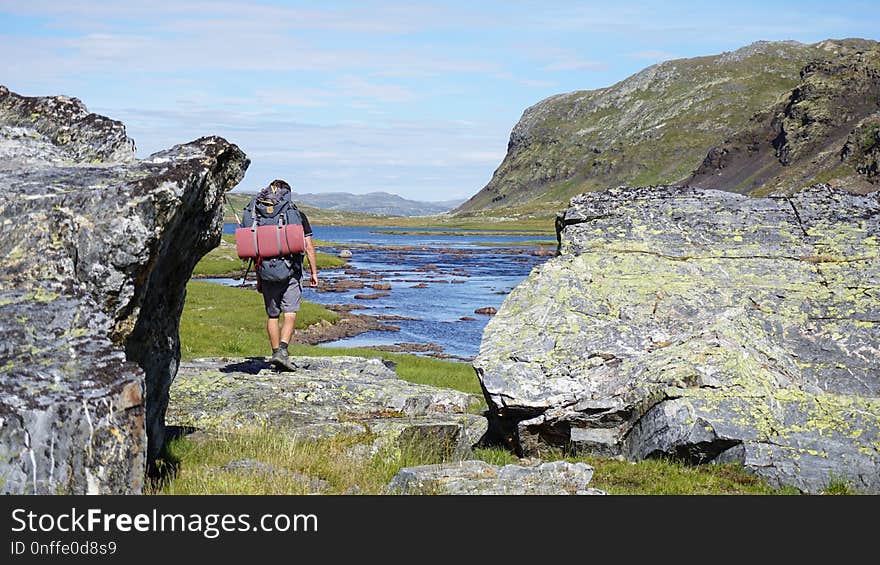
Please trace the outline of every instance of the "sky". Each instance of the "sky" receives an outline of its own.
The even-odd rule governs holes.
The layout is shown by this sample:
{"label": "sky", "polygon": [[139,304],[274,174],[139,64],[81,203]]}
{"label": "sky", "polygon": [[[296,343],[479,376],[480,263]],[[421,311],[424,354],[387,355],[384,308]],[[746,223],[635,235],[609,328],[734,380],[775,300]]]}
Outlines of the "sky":
{"label": "sky", "polygon": [[238,190],[257,190],[275,178],[284,178],[300,193],[385,191],[422,201],[466,199],[481,189],[504,158],[510,131],[526,108],[553,94],[608,86],[650,65],[667,59],[723,53],[759,40],[794,40],[810,43],[829,38],[860,37],[879,39],[880,21],[875,0],[801,1],[678,2],[506,1],[427,2],[387,0],[340,2],[143,0],[139,2],[101,1],[0,0],[0,83],[23,96],[65,95],[80,98],[90,110],[123,121],[141,156],[207,135],[220,135],[244,149],[252,163]]}

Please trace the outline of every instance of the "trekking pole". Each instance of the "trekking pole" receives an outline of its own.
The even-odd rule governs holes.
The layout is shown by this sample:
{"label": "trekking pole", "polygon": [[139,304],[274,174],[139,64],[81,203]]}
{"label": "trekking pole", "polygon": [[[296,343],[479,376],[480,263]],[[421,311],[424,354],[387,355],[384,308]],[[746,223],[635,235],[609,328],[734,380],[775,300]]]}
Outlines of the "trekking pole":
{"label": "trekking pole", "polygon": [[232,212],[237,224],[241,227],[241,221],[236,212],[234,207],[232,206],[227,197],[226,192],[224,192],[223,195],[223,200],[226,205],[228,205]]}
{"label": "trekking pole", "polygon": [[253,264],[253,258],[249,259],[247,263],[242,277],[242,281],[240,285],[238,286],[242,287],[246,286],[246,279],[251,267]]}
{"label": "trekking pole", "polygon": [[[223,194],[223,200],[226,205],[228,205],[232,212],[238,226],[242,226],[242,223],[234,208],[229,201],[225,191]],[[248,261],[244,269],[242,277],[242,281],[239,286],[243,287],[246,286],[246,279],[251,267],[253,263],[253,259],[251,257]]]}

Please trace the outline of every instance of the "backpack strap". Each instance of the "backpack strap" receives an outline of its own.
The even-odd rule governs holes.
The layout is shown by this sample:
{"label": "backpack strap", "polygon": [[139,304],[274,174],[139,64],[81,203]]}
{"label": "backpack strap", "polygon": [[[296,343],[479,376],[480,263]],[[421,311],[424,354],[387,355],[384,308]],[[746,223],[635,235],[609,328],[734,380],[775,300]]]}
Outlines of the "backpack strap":
{"label": "backpack strap", "polygon": [[[256,211],[256,202],[257,198],[255,195],[250,202],[251,212],[250,210],[251,224],[250,228],[253,241],[253,249],[258,250],[257,227],[258,225]],[[258,256],[260,251],[257,251]]]}
{"label": "backpack strap", "polygon": [[284,228],[286,212],[282,213],[279,213],[278,216],[276,228],[275,232],[276,236],[277,247],[280,251],[282,249],[282,245],[281,236]]}

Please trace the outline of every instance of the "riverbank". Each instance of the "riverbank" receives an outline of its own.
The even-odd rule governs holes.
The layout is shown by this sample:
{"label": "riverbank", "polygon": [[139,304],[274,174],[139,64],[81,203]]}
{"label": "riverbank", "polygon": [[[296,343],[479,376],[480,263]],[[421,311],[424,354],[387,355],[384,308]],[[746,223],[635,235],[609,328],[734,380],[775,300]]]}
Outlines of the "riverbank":
{"label": "riverbank", "polygon": [[[337,313],[341,319],[336,323],[315,325],[298,333],[298,338],[303,344],[369,348],[388,352],[413,353],[443,359],[470,362],[477,353],[482,331],[492,312],[498,308],[506,295],[536,265],[555,254],[555,246],[548,240],[535,240],[533,232],[466,231],[419,229],[398,233],[393,230],[358,227],[316,226],[320,282],[317,288],[304,287],[304,298]],[[219,248],[211,252],[196,268],[196,278],[225,285],[240,285],[243,269],[236,255],[230,223]],[[254,287],[252,271],[246,284]]]}

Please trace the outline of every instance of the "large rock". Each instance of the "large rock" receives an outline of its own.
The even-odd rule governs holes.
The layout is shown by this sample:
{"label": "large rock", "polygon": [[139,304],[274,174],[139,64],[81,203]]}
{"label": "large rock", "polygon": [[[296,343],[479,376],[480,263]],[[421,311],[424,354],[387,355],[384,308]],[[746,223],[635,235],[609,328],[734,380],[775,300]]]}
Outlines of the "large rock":
{"label": "large rock", "polygon": [[634,460],[665,454],[695,462],[736,461],[774,484],[792,485],[812,493],[839,479],[862,491],[880,492],[880,227],[880,197],[843,194],[819,185],[790,197],[750,198],[720,191],[658,187],[639,189],[621,188],[576,197],[558,221],[561,254],[535,270],[509,297],[487,327],[475,365],[491,410],[490,432],[485,440],[506,442],[521,453],[537,453],[546,444]]}
{"label": "large rock", "polygon": [[250,427],[270,426],[275,432],[304,439],[315,439],[341,435],[369,434],[373,438],[367,455],[411,441],[432,443],[452,457],[465,457],[487,429],[486,418],[468,412],[476,398],[466,393],[412,383],[398,378],[395,372],[380,360],[354,357],[297,357],[293,359],[297,369],[292,372],[278,372],[260,358],[207,358],[183,362],[172,388],[167,420],[169,424],[212,432],[221,432]]}
{"label": "large rock", "polygon": [[593,468],[585,463],[573,463],[557,461],[528,466],[510,464],[500,467],[478,460],[467,460],[458,462],[402,468],[393,478],[388,487],[389,492],[396,494],[482,495],[597,495],[605,492],[587,487],[593,475]]}
{"label": "large rock", "polygon": [[155,458],[162,446],[167,391],[179,361],[178,325],[188,279],[197,260],[218,243],[222,227],[222,195],[241,179],[248,162],[241,150],[220,138],[208,137],[158,153],[139,161],[121,123],[88,112],[79,100],[65,97],[24,98],[0,86],[0,247],[4,250],[0,271],[0,491],[7,493],[135,493],[141,490],[147,456]]}

